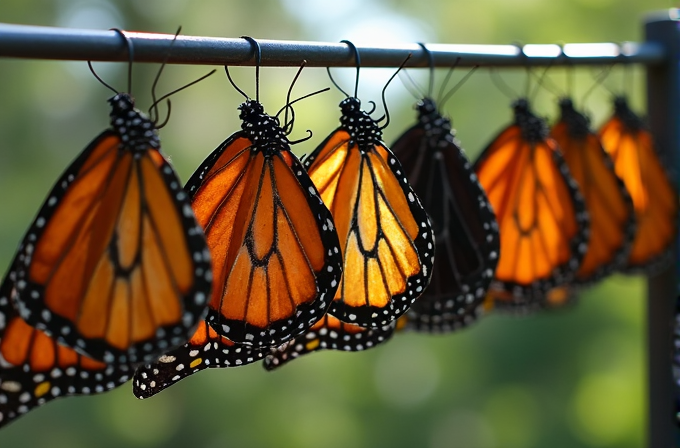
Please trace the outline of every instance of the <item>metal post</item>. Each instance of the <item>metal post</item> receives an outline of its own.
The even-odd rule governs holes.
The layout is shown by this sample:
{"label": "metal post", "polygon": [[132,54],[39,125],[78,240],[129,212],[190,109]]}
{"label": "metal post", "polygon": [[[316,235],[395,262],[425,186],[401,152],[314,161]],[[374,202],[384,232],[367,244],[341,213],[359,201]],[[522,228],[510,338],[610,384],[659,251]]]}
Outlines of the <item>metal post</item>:
{"label": "metal post", "polygon": [[[680,447],[680,434],[673,420],[675,389],[672,374],[672,366],[674,306],[678,291],[678,273],[677,264],[658,275],[650,278],[648,286],[647,316],[648,395],[649,399],[648,448]],[[677,20],[679,11],[675,9],[652,15],[646,21],[645,28],[646,40],[660,43],[665,47],[667,56],[665,63],[647,66],[647,91],[649,122],[660,156],[675,177],[676,187],[678,178],[680,159],[680,25]]]}

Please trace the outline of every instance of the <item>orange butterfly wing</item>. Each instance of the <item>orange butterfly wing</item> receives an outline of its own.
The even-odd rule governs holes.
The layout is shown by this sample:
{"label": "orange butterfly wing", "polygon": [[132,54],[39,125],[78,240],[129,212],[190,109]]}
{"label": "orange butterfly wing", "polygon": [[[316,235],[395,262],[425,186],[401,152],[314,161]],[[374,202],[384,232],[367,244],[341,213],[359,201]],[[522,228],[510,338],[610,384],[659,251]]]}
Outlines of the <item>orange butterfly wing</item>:
{"label": "orange butterfly wing", "polygon": [[[337,288],[341,273],[341,258],[337,236],[332,218],[311,181],[295,156],[290,152],[287,140],[276,119],[265,115],[259,104],[248,101],[241,108],[254,107],[253,116],[244,117],[244,131],[236,133],[216,149],[197,170],[186,185],[198,220],[204,228],[213,259],[215,276],[208,321],[218,333],[238,343],[256,346],[277,346],[308,329],[324,315]],[[268,140],[260,135],[273,135]]]}
{"label": "orange butterfly wing", "polygon": [[604,148],[612,158],[617,175],[622,179],[632,198],[637,222],[637,229],[626,267],[630,271],[655,271],[670,261],[672,244],[677,234],[676,224],[678,208],[678,197],[665,172],[655,152],[651,135],[644,129],[641,119],[631,111],[624,98],[615,98],[615,114],[601,127],[599,134]]}
{"label": "orange butterfly wing", "polygon": [[18,310],[25,321],[66,344],[105,362],[133,363],[151,359],[169,348],[183,343],[193,332],[195,324],[204,316],[211,286],[210,258],[203,234],[193,215],[188,198],[172,168],[159,152],[159,143],[151,122],[134,108],[131,99],[123,93],[113,98],[112,129],[96,138],[68,168],[55,185],[24,239],[17,269]]}
{"label": "orange butterfly wing", "polygon": [[59,344],[45,333],[30,326],[22,319],[14,308],[11,301],[16,292],[16,262],[11,268],[0,287],[0,428],[34,408],[61,396],[101,393],[112,389],[127,382],[133,369],[127,364],[108,365],[80,354],[69,348]]}
{"label": "orange butterfly wing", "polygon": [[588,217],[582,197],[553,139],[547,138],[547,129],[544,122],[529,111],[527,101],[520,100],[515,105],[515,123],[500,133],[484,151],[475,164],[475,170],[495,211],[500,231],[500,259],[489,292],[498,301],[498,305],[519,306],[545,301],[549,290],[571,282],[586,251],[588,238]]}
{"label": "orange butterfly wing", "polygon": [[557,142],[572,175],[578,184],[585,201],[590,218],[591,235],[588,250],[574,279],[574,283],[583,284],[591,283],[623,267],[628,257],[635,232],[635,218],[632,201],[621,179],[616,176],[611,159],[604,150],[598,137],[590,130],[587,118],[575,110],[570,99],[560,101],[562,113],[560,120],[552,129],[551,135]]}
{"label": "orange butterfly wing", "polygon": [[401,165],[394,155],[380,140],[380,131],[374,120],[361,110],[357,98],[348,98],[341,103],[343,125],[329,136],[305,161],[305,167],[333,216],[337,229],[344,261],[343,277],[329,312],[343,321],[366,327],[382,327],[403,314],[427,286],[430,280],[434,255],[434,236],[426,213],[409,184]]}

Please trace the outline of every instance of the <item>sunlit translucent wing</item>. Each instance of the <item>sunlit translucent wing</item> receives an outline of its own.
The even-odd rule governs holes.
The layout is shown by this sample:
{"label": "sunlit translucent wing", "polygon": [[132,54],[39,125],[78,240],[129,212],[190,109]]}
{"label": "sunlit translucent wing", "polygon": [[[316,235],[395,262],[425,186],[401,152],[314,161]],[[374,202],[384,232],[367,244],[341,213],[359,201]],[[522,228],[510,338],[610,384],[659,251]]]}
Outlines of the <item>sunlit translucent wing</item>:
{"label": "sunlit translucent wing", "polygon": [[582,114],[576,111],[570,99],[560,100],[561,118],[551,131],[551,137],[555,139],[561,150],[565,161],[584,198],[590,219],[590,237],[588,249],[572,282],[576,284],[589,284],[625,266],[635,233],[635,217],[632,200],[622,181],[615,173],[611,159],[603,149],[598,136],[590,129],[588,119]]}
{"label": "sunlit translucent wing", "polygon": [[133,394],[139,399],[148,398],[171,386],[177,382],[199,371],[209,368],[222,368],[243,366],[260,360],[264,357],[261,350],[251,348],[240,344],[236,344],[228,339],[219,335],[205,321],[200,323],[195,333],[186,344],[167,353],[154,362],[138,367],[133,378]]}
{"label": "sunlit translucent wing", "polygon": [[672,244],[677,235],[676,224],[678,205],[678,197],[668,178],[665,170],[656,155],[651,135],[644,127],[641,119],[631,111],[625,98],[617,97],[614,102],[615,113],[602,127],[599,132],[602,144],[613,160],[616,173],[623,181],[633,201],[637,223],[637,230],[625,269],[635,272],[655,272],[670,262]]}
{"label": "sunlit translucent wing", "polygon": [[403,134],[392,146],[393,151],[402,163],[411,184],[421,201],[430,218],[435,237],[435,258],[430,284],[408,312],[408,326],[420,331],[442,332],[451,331],[469,324],[477,317],[498,262],[500,245],[497,222],[487,198],[468,160],[454,138],[450,121],[439,113],[433,100],[426,98],[418,103],[418,123]]}
{"label": "sunlit translucent wing", "polygon": [[152,359],[171,348],[185,342],[193,333],[196,325],[205,315],[212,279],[209,254],[203,234],[194,217],[188,198],[172,168],[159,151],[160,144],[152,122],[135,109],[132,99],[126,94],[118,94],[110,100],[112,129],[104,132],[92,142],[66,170],[53,188],[23,240],[17,267],[18,311],[28,323],[89,356],[110,363],[140,362]]}
{"label": "sunlit translucent wing", "polygon": [[489,291],[497,306],[520,306],[548,300],[549,291],[567,284],[572,281],[586,252],[589,234],[588,217],[583,199],[554,140],[547,137],[548,131],[545,122],[531,113],[526,100],[519,100],[514,103],[515,122],[500,133],[484,151],[475,164],[475,170],[496,214],[500,231],[500,259]]}
{"label": "sunlit translucent wing", "polygon": [[196,215],[206,234],[214,265],[214,289],[207,321],[220,334],[236,342],[256,346],[274,347],[302,333],[322,318],[328,308],[340,281],[342,266],[338,239],[331,216],[306,172],[290,149],[288,141],[276,118],[266,115],[260,103],[249,100],[240,106],[243,130],[233,135],[213,152],[196,171],[185,187],[191,198]]}
{"label": "sunlit translucent wing", "polygon": [[341,124],[303,163],[334,218],[342,250],[344,265],[342,280],[329,312],[343,321],[366,327],[383,327],[404,313],[429,283],[434,256],[434,236],[426,213],[409,184],[402,166],[394,155],[381,141],[381,130],[374,119],[360,109],[359,99],[347,98],[340,104],[342,112]]}
{"label": "sunlit translucent wing", "polygon": [[393,321],[385,326],[376,328],[366,328],[343,322],[328,313],[322,320],[318,322],[304,334],[284,344],[280,347],[272,349],[265,359],[263,364],[266,370],[273,370],[303,355],[317,351],[330,349],[351,352],[364,351],[390,339],[394,332],[397,321]]}
{"label": "sunlit translucent wing", "polygon": [[34,408],[59,397],[74,395],[84,395],[100,393],[110,390],[126,382],[132,373],[132,369],[126,364],[108,365],[77,353],[73,350],[57,343],[54,339],[27,324],[13,307],[11,297],[16,291],[15,287],[16,273],[13,265],[0,287],[0,428]]}

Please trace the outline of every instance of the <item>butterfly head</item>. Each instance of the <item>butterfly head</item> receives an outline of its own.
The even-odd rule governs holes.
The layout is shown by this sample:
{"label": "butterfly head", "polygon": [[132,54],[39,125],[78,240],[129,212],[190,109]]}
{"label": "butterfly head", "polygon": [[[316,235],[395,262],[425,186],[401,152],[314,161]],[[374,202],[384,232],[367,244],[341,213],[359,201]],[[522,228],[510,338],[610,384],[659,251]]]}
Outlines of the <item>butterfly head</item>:
{"label": "butterfly head", "polygon": [[451,123],[449,119],[445,117],[438,111],[436,103],[433,99],[427,97],[417,101],[416,108],[418,112],[418,121],[432,137],[439,137],[452,132]]}
{"label": "butterfly head", "polygon": [[259,102],[249,99],[239,106],[240,113],[239,117],[242,121],[242,130],[253,143],[253,151],[261,150],[265,152],[265,156],[273,153],[277,153],[283,149],[289,149],[289,142],[284,131],[281,127],[278,118],[266,114],[263,107]]}
{"label": "butterfly head", "polygon": [[119,93],[108,100],[111,105],[110,119],[111,125],[114,130],[119,136],[121,140],[123,148],[137,152],[143,152],[151,148],[160,149],[160,142],[155,125],[148,117],[136,108],[132,97],[126,93]]}
{"label": "butterfly head", "polygon": [[382,132],[376,121],[366,112],[362,110],[360,100],[354,97],[348,97],[339,104],[342,112],[341,120],[341,126],[351,135],[350,144],[356,143],[360,149],[367,148],[380,141],[382,137]]}
{"label": "butterfly head", "polygon": [[617,96],[614,100],[614,115],[620,119],[629,130],[636,132],[644,127],[642,120],[629,107],[626,97],[622,96]]}
{"label": "butterfly head", "polygon": [[583,114],[579,112],[574,108],[573,101],[569,98],[562,98],[559,102],[561,113],[561,120],[567,124],[569,132],[571,135],[577,138],[584,138],[590,133],[590,123],[588,118]]}
{"label": "butterfly head", "polygon": [[543,140],[549,135],[549,130],[545,121],[532,113],[529,107],[529,102],[525,98],[521,98],[512,103],[515,117],[515,124],[520,128],[523,138],[529,142],[538,142]]}

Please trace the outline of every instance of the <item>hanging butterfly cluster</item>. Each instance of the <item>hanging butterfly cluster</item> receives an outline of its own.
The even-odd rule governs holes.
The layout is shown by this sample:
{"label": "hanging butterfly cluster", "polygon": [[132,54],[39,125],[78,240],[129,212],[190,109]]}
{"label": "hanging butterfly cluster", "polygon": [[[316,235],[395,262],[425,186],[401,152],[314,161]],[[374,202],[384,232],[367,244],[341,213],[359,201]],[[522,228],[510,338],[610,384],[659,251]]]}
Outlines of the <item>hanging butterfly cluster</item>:
{"label": "hanging butterfly cluster", "polygon": [[[614,115],[596,135],[569,99],[561,101],[562,116],[552,130],[530,111],[527,99],[514,102],[515,122],[497,136],[473,165],[469,162],[430,92],[417,103],[418,121],[389,148],[381,139],[390,115],[376,119],[363,109],[355,91],[340,102],[340,125],[302,162],[291,152],[292,104],[315,93],[291,101],[292,82],[285,105],[276,115],[268,115],[259,101],[259,44],[247,37],[256,52],[258,90],[254,101],[229,80],[246,99],[239,107],[242,126],[203,161],[184,188],[161,152],[156,123],[135,108],[131,95],[117,92],[111,100],[111,127],[96,138],[75,160],[56,183],[27,232],[0,288],[0,426],[55,397],[106,392],[133,378],[133,393],[140,398],[150,397],[191,374],[207,368],[240,366],[262,360],[269,371],[303,354],[323,349],[361,351],[378,345],[403,328],[427,332],[449,332],[468,325],[490,307],[526,310],[556,306],[572,297],[575,290],[617,270],[642,270],[664,262],[675,233],[677,198],[654,153],[648,132],[622,99],[616,99]],[[359,52],[348,43],[359,67]]]}

